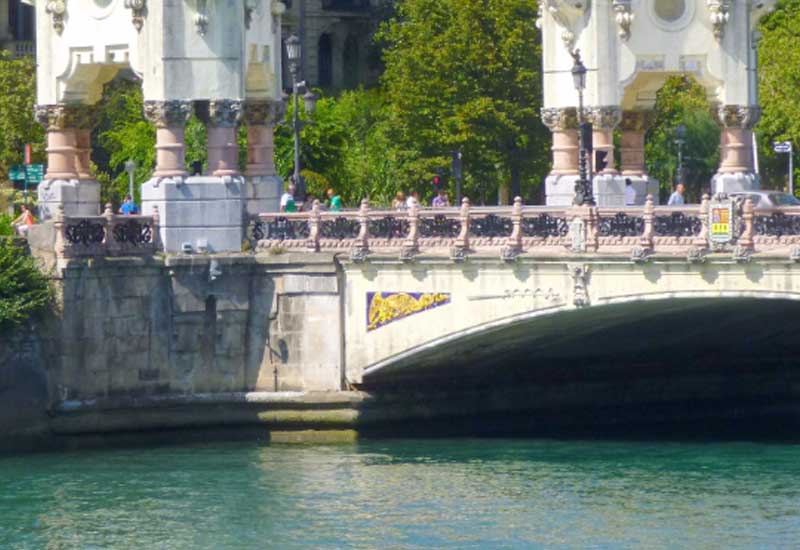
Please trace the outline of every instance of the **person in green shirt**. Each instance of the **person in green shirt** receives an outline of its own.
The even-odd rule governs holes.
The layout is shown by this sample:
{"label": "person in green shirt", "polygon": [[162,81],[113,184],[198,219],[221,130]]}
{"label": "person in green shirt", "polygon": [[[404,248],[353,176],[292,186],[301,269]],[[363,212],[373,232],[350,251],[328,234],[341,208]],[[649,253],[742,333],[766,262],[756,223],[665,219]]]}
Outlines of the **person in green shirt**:
{"label": "person in green shirt", "polygon": [[341,211],[342,206],[342,202],[341,197],[337,194],[333,188],[327,190],[327,195],[329,199],[329,212],[337,212]]}

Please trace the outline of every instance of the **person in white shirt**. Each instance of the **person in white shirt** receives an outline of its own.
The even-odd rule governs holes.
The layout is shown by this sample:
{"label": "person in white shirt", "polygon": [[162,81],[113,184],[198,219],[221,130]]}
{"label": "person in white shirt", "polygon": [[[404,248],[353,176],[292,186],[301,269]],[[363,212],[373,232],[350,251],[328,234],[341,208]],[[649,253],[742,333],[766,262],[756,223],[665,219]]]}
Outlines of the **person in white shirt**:
{"label": "person in white shirt", "polygon": [[282,196],[280,202],[280,212],[286,212],[288,213],[297,211],[294,195],[295,191],[295,188],[293,184],[289,184],[286,192]]}
{"label": "person in white shirt", "polygon": [[635,189],[630,178],[626,178],[625,181],[626,185],[625,192],[625,202],[626,206],[636,205],[637,194]]}
{"label": "person in white shirt", "polygon": [[407,199],[407,208],[418,207],[419,207],[420,204],[419,199],[419,194],[417,191],[413,191],[409,197]]}

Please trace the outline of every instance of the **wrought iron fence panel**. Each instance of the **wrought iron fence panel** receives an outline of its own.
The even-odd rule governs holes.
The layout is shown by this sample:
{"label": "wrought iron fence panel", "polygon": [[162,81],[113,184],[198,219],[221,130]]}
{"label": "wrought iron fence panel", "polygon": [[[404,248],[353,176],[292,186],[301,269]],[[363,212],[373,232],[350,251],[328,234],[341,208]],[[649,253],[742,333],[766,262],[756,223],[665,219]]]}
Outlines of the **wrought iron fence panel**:
{"label": "wrought iron fence panel", "polygon": [[470,221],[470,235],[476,237],[492,238],[503,237],[507,237],[511,235],[513,228],[513,223],[511,219],[506,217],[501,217],[495,214],[489,214],[485,216],[475,218]]}
{"label": "wrought iron fence panel", "polygon": [[[253,230],[254,239],[259,240],[263,239],[274,240],[293,240],[309,238],[310,232],[309,224],[307,220],[293,220],[283,217],[278,217],[266,222],[257,222]],[[258,223],[262,223],[260,228]]]}
{"label": "wrought iron fence panel", "polygon": [[542,238],[553,237],[565,237],[568,233],[568,225],[565,218],[553,216],[549,214],[544,213],[534,217],[524,217],[521,226],[522,234],[527,237],[538,237]]}
{"label": "wrought iron fence panel", "polygon": [[152,227],[150,224],[137,221],[138,220],[129,220],[117,223],[113,226],[112,233],[113,237],[116,242],[129,244],[133,246],[138,246],[151,243],[153,238]]}
{"label": "wrought iron fence panel", "polygon": [[87,219],[83,219],[78,224],[66,224],[65,235],[67,241],[74,245],[80,244],[86,246],[94,244],[99,244],[103,242],[105,237],[104,224],[100,222],[94,222]]}
{"label": "wrought iron fence panel", "polygon": [[644,218],[636,216],[630,216],[622,212],[620,212],[611,217],[600,218],[598,226],[598,234],[602,237],[634,237],[642,235],[644,231]]}
{"label": "wrought iron fence panel", "polygon": [[667,216],[656,216],[654,222],[654,232],[656,236],[687,237],[699,235],[702,229],[702,222],[700,218],[696,216],[688,216],[681,212],[674,212]]}
{"label": "wrought iron fence panel", "polygon": [[322,238],[339,240],[352,239],[358,237],[360,226],[359,221],[342,217],[337,217],[333,219],[326,219],[321,222],[320,229],[320,234]]}
{"label": "wrought iron fence panel", "polygon": [[403,238],[408,235],[409,229],[409,223],[407,219],[400,218],[393,216],[387,216],[369,220],[369,233],[370,237],[385,239],[398,239]]}
{"label": "wrought iron fence panel", "polygon": [[754,225],[756,235],[781,237],[784,236],[793,236],[800,235],[800,216],[789,216],[783,213],[777,212],[770,215],[761,215],[755,216]]}
{"label": "wrought iron fence panel", "polygon": [[421,218],[419,224],[419,233],[424,238],[429,238],[433,237],[442,238],[455,238],[459,236],[461,229],[461,222],[456,219],[449,218],[442,213],[431,218]]}

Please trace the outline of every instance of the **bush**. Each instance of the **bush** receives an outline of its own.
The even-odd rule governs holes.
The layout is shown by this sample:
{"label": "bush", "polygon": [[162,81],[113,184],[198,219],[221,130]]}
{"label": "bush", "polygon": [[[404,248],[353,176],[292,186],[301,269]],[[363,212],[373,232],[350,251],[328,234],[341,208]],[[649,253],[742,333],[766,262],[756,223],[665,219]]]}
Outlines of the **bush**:
{"label": "bush", "polygon": [[32,257],[18,244],[13,239],[3,238],[0,241],[0,331],[4,331],[19,325],[35,314],[44,310],[50,300],[50,290],[47,279],[39,272]]}
{"label": "bush", "polygon": [[13,218],[7,214],[0,214],[0,237],[9,237],[14,235],[14,229],[11,224]]}

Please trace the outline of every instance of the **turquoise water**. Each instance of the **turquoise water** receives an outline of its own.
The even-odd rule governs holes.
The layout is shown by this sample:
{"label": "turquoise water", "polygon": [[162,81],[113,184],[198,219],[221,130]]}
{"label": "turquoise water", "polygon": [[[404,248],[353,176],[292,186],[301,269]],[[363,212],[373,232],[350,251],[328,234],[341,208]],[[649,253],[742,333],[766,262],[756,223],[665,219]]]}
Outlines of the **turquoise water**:
{"label": "turquoise water", "polygon": [[769,444],[704,444],[461,440],[427,441],[383,441],[334,446],[290,446],[241,443],[29,455],[0,458],[0,548],[275,548],[279,549],[418,548],[464,549],[537,548],[781,548],[800,546],[800,446]]}

